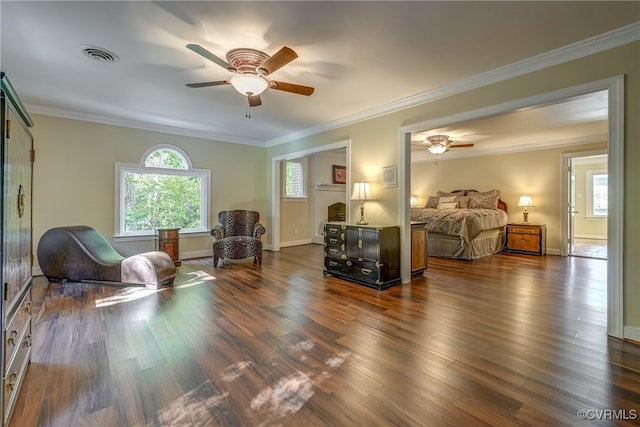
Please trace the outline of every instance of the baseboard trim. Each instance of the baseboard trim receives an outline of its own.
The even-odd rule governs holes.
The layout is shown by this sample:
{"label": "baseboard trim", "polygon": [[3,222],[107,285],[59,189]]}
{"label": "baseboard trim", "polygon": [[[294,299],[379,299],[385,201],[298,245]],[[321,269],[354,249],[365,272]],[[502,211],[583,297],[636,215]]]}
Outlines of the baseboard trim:
{"label": "baseboard trim", "polygon": [[607,240],[607,236],[599,235],[577,234],[573,237],[578,238],[589,239],[598,240],[602,240],[606,241]]}
{"label": "baseboard trim", "polygon": [[640,342],[640,327],[636,327],[625,325],[623,329],[623,338],[625,339],[632,340],[638,342]]}
{"label": "baseboard trim", "polygon": [[303,239],[305,240],[291,241],[285,242],[281,242],[280,246],[283,247],[297,246],[302,245],[314,243],[312,241],[312,239]]}

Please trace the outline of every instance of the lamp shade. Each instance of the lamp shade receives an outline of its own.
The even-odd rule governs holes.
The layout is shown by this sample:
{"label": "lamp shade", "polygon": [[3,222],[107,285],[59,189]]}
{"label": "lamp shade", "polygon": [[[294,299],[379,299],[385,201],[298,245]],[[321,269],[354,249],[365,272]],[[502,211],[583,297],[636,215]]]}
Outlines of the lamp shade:
{"label": "lamp shade", "polygon": [[531,196],[527,195],[521,195],[519,199],[517,206],[522,207],[534,207],[534,204],[532,199]]}
{"label": "lamp shade", "polygon": [[410,197],[410,206],[413,207],[417,207],[418,205],[418,198],[416,197]]}
{"label": "lamp shade", "polygon": [[372,200],[373,198],[371,191],[370,184],[367,182],[362,181],[354,184],[353,191],[352,190],[351,200]]}
{"label": "lamp shade", "polygon": [[230,80],[230,84],[240,93],[247,96],[251,95],[256,96],[261,94],[268,86],[267,80],[259,76],[252,74],[238,74],[233,76]]}

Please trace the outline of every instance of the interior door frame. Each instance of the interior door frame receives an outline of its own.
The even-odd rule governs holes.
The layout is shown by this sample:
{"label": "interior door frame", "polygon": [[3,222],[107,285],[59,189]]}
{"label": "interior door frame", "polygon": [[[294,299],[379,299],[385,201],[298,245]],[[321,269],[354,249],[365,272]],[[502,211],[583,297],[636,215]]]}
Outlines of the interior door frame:
{"label": "interior door frame", "polygon": [[[602,155],[608,155],[608,150],[597,150],[585,152],[573,152],[563,154],[562,159],[562,192],[563,202],[566,208],[566,210],[562,218],[562,231],[563,244],[561,247],[561,256],[570,256],[571,246],[568,240],[573,240],[574,237],[571,228],[571,210],[571,194],[570,187],[571,183],[569,179],[569,165],[573,166],[573,159]],[[607,237],[607,247],[609,244],[609,239]]]}
{"label": "interior door frame", "polygon": [[[410,253],[411,248],[410,233],[411,151],[411,133],[426,129],[446,126],[468,120],[477,119],[543,103],[557,101],[567,98],[604,90],[608,90],[608,139],[609,201],[607,279],[607,334],[620,339],[624,339],[624,268],[623,257],[624,237],[623,233],[624,221],[624,84],[624,75],[619,75],[583,84],[457,114],[401,127],[398,136],[398,156],[400,164],[404,166],[399,177],[399,199],[398,220],[401,225],[401,253]],[[401,269],[402,284],[410,282],[410,262],[402,256]]]}
{"label": "interior door frame", "polygon": [[[279,251],[281,242],[280,235],[280,203],[281,193],[280,162],[289,159],[293,159],[303,157],[322,152],[342,148],[346,148],[346,160],[347,170],[350,170],[351,158],[351,140],[346,140],[300,151],[275,156],[271,160],[271,169],[272,175],[271,180],[272,184],[271,189],[271,207],[272,227],[273,231],[270,250]],[[351,174],[348,172],[346,188],[351,188]],[[350,204],[346,202],[346,217],[350,219]]]}

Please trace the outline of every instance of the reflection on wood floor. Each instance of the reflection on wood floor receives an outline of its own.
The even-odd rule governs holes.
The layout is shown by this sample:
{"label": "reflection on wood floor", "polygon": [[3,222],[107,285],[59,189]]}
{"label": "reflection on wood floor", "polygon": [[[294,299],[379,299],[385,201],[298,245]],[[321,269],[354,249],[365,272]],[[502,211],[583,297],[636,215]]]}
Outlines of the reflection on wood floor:
{"label": "reflection on wood floor", "polygon": [[589,257],[594,258],[603,259],[607,259],[607,239],[595,239],[575,238],[572,253],[573,256]]}
{"label": "reflection on wood floor", "polygon": [[[213,270],[211,258],[183,261],[174,286],[153,291],[142,288],[73,283],[51,284],[39,276],[34,284],[32,360],[16,405],[12,426],[97,426],[468,426],[505,425],[570,426],[590,424],[580,418],[581,411],[617,410],[631,418],[640,401],[640,346],[606,336],[606,261],[587,258],[548,256],[539,257],[503,253],[471,262],[431,258],[426,273],[409,283],[378,291],[322,274],[323,246],[307,245],[265,253],[262,268],[248,260],[230,262]],[[617,420],[618,425],[633,425],[638,419]]]}

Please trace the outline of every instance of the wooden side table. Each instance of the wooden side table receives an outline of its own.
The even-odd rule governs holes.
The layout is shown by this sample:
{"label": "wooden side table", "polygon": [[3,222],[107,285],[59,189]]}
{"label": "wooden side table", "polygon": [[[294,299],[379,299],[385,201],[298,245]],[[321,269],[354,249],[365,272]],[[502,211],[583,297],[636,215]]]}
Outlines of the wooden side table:
{"label": "wooden side table", "polygon": [[411,273],[412,277],[422,275],[428,264],[427,251],[427,237],[426,222],[412,221],[411,224]]}
{"label": "wooden side table", "polygon": [[155,235],[156,245],[156,250],[165,252],[170,256],[175,266],[180,266],[181,262],[179,258],[179,232],[180,228],[158,228]]}
{"label": "wooden side table", "polygon": [[506,236],[507,244],[506,251],[520,253],[536,255],[541,256],[546,254],[546,224],[539,225],[533,224],[507,224],[506,229]]}

